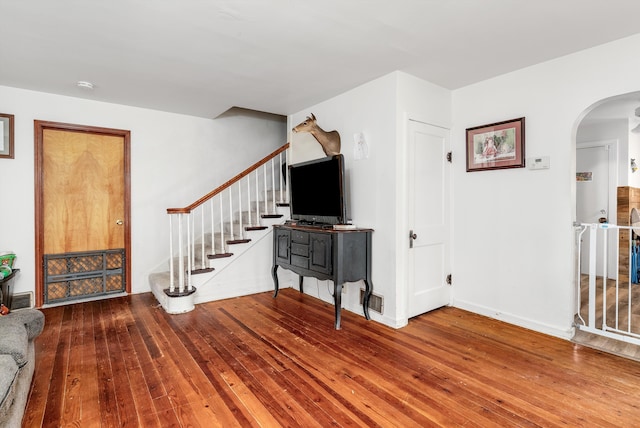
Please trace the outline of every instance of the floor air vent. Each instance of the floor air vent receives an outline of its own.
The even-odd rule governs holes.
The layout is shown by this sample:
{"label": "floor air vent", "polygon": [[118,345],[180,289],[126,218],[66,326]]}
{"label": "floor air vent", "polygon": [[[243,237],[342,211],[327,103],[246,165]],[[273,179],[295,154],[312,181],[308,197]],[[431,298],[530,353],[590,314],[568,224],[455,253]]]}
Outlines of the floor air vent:
{"label": "floor air vent", "polygon": [[11,300],[11,305],[10,309],[15,310],[33,308],[33,298],[32,300],[33,293],[29,292],[24,293],[13,293]]}
{"label": "floor air vent", "polygon": [[[368,306],[370,310],[376,311],[381,314],[383,313],[383,297],[374,293],[372,293],[370,297]],[[364,291],[362,288],[360,291],[360,304],[362,305],[364,297]]]}

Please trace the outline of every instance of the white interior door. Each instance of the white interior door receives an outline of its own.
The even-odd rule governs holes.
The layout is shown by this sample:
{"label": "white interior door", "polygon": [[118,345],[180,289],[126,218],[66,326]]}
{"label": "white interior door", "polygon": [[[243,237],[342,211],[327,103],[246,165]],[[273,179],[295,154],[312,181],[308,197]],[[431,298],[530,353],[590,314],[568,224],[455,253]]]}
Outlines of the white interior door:
{"label": "white interior door", "polygon": [[412,317],[448,304],[450,300],[450,286],[446,280],[449,273],[449,243],[450,239],[449,218],[449,165],[446,159],[446,154],[449,149],[449,130],[414,121],[409,121],[409,126],[407,158],[408,188],[409,194],[407,243],[409,255],[408,317]]}
{"label": "white interior door", "polygon": [[[599,223],[602,218],[611,223],[616,223],[616,209],[614,205],[616,182],[615,151],[616,145],[603,142],[590,144],[583,146],[578,146],[576,150],[576,169],[578,176],[576,187],[576,220],[580,223]],[[610,278],[615,278],[617,274],[615,262],[616,234],[610,232],[608,243],[609,251],[607,272]],[[582,244],[581,261],[581,273],[588,273],[589,247],[588,235],[584,235]],[[602,253],[603,249],[601,237],[599,235],[598,240],[599,244],[596,271],[596,275],[602,275],[603,269]],[[599,233],[604,234],[600,229]]]}

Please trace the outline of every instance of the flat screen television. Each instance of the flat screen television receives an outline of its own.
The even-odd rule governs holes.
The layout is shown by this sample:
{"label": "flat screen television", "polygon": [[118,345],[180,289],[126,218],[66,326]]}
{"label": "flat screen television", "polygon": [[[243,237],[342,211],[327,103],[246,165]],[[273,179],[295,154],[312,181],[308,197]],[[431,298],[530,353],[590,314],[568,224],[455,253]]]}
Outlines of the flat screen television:
{"label": "flat screen television", "polygon": [[347,208],[345,198],[344,159],[342,154],[299,163],[288,166],[290,201],[289,199],[291,219],[300,223],[323,225],[344,224],[347,220]]}

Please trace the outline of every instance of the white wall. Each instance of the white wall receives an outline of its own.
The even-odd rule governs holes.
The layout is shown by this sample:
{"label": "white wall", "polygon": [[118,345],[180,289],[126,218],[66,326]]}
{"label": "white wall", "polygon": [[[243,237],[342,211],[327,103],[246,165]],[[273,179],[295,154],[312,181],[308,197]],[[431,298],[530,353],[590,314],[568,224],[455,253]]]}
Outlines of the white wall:
{"label": "white wall", "polygon": [[[395,72],[363,85],[331,99],[290,116],[289,122],[296,125],[313,112],[320,126],[326,130],[336,129],[341,133],[342,153],[345,158],[350,209],[353,222],[358,226],[375,228],[373,235],[372,278],[374,293],[384,296],[384,312],[382,316],[370,310],[371,318],[398,328],[406,323],[405,307],[404,270],[398,268],[404,261],[406,242],[403,223],[404,217],[402,205],[406,203],[402,187],[398,185],[399,177],[404,177],[404,149],[401,143],[404,136],[404,119],[408,113],[414,118],[443,126],[450,125],[450,92],[404,73]],[[314,279],[305,279],[305,292],[332,303],[331,285]],[[347,286],[342,306],[354,312],[361,313],[358,286]],[[369,147],[369,159],[354,160],[354,133],[362,132]],[[311,150],[307,139],[299,143],[297,134],[291,138],[294,159],[305,158],[298,152]]]}
{"label": "white wall", "polygon": [[231,112],[213,120],[60,96],[0,86],[0,112],[15,115],[15,160],[0,159],[0,182],[5,190],[0,205],[0,250],[14,250],[17,255],[16,266],[22,270],[15,282],[15,292],[33,291],[35,287],[34,230],[34,120],[41,120],[131,130],[132,255],[132,293],[149,291],[148,274],[152,271],[165,269],[168,252],[168,225],[166,208],[186,206],[285,143],[286,133],[283,121],[276,116]]}
{"label": "white wall", "polygon": [[[571,333],[573,313],[573,221],[575,217],[575,149],[576,127],[590,106],[604,98],[639,90],[640,57],[631,54],[640,46],[640,36],[633,36],[453,91],[453,143],[455,159],[462,160],[454,167],[454,305],[551,334],[568,337]],[[551,156],[550,170],[533,171],[522,169],[465,173],[464,157],[465,128],[522,116],[526,117],[526,157]]]}
{"label": "white wall", "polygon": [[[295,126],[311,113],[316,116],[318,125],[325,130],[337,130],[341,136],[341,151],[345,159],[347,198],[353,223],[360,227],[370,227],[375,229],[373,236],[373,268],[372,273],[374,292],[385,296],[385,310],[384,318],[371,311],[372,318],[391,324],[395,318],[395,294],[394,267],[383,260],[394,260],[393,218],[394,214],[392,200],[394,193],[395,124],[393,120],[396,102],[396,76],[388,75],[331,99],[290,116],[289,121]],[[305,279],[305,292],[330,302],[333,288],[330,282]],[[369,147],[369,159],[355,161],[353,154],[353,133],[363,132]],[[359,285],[346,286],[346,294],[343,298],[343,307],[358,313],[363,313],[359,304]],[[312,146],[304,136],[295,134],[292,138],[292,158],[302,160],[306,155],[296,155],[298,150],[308,152]]]}

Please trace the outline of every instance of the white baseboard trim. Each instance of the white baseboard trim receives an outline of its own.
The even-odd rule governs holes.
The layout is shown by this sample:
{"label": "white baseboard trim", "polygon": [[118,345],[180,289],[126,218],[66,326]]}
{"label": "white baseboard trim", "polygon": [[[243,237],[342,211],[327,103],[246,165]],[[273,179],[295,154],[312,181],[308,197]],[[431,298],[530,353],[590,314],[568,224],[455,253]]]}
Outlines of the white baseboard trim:
{"label": "white baseboard trim", "polygon": [[524,328],[560,338],[570,340],[574,335],[575,331],[574,327],[565,328],[540,322],[508,313],[503,312],[495,309],[459,300],[454,300],[451,306],[491,318],[506,322]]}
{"label": "white baseboard trim", "polygon": [[216,283],[215,280],[208,283],[204,286],[198,289],[194,296],[195,303],[197,304],[231,298],[244,296],[271,291],[274,291],[273,279],[269,276],[257,279],[220,283]]}

